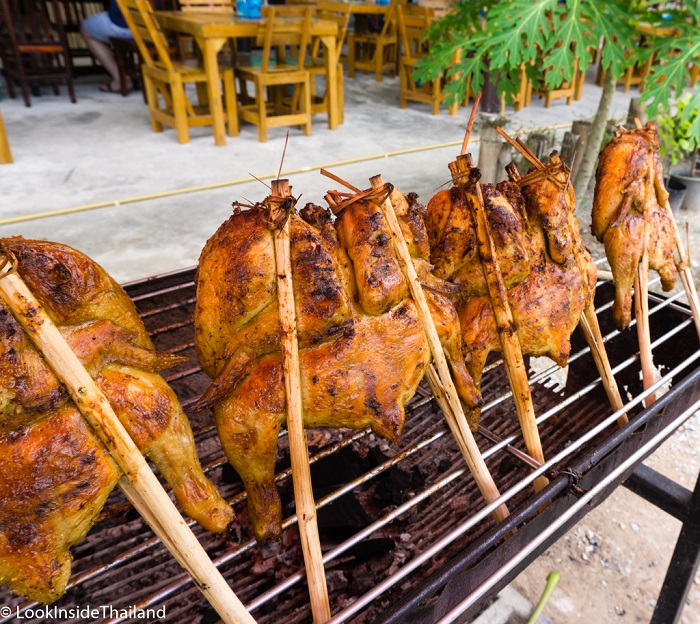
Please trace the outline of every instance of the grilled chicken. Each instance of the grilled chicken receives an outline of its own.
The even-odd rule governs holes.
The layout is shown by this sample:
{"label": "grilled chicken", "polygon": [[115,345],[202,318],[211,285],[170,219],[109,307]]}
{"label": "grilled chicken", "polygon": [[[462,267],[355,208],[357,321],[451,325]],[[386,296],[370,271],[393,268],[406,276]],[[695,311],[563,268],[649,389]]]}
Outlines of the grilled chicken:
{"label": "grilled chicken", "polygon": [[[70,547],[85,537],[121,473],[105,449],[80,415],[64,386],[59,382],[4,303],[0,304],[0,580],[21,596],[43,602],[55,601],[63,592],[71,570]],[[101,268],[84,255],[62,244],[12,238],[0,239],[0,250],[11,253],[18,259],[18,271],[108,399],[135,443],[156,465],[171,486],[182,509],[208,529],[223,532],[234,518],[231,509],[204,475],[197,458],[190,426],[175,396],[158,371],[180,362],[182,358],[156,352],[129,297]]]}
{"label": "grilled chicken", "polygon": [[[519,187],[521,179],[514,167],[509,168],[512,180],[482,187],[485,209],[499,267],[503,272],[509,302],[523,354],[534,356],[547,356],[560,366],[565,366],[570,352],[570,337],[587,302],[591,300],[595,289],[596,268],[580,238],[580,228],[574,216],[574,199],[571,187],[563,194],[567,173],[557,156],[553,154],[550,164],[554,166],[552,176],[556,182],[546,178]],[[436,264],[436,273],[449,280],[454,279],[449,271],[454,271],[461,290],[454,298],[460,320],[463,350],[471,376],[479,386],[488,354],[493,351],[500,352],[501,346],[491,301],[486,291],[479,255],[474,241],[464,247],[465,253],[461,260],[443,264],[445,231],[456,240],[476,241],[470,203],[477,201],[474,185],[478,180],[478,170],[474,170],[468,185],[440,192],[428,205],[428,214],[432,261]],[[470,425],[476,431],[480,414],[477,408],[467,414]],[[456,224],[447,218],[436,228],[437,218],[450,212],[460,215]],[[469,273],[477,277],[471,282],[461,282],[461,276]],[[453,198],[457,208],[451,208],[449,203]]]}
{"label": "grilled chicken", "polygon": [[[429,363],[430,355],[423,329],[390,240],[390,233],[378,203],[389,190],[353,201],[342,210],[333,224],[330,212],[310,203],[298,214],[291,209],[291,247],[305,427],[372,427],[373,431],[391,441],[397,440],[404,421],[404,405],[413,395]],[[219,434],[228,459],[241,476],[248,493],[248,512],[256,538],[262,541],[280,536],[282,512],[274,480],[275,455],[278,433],[286,418],[273,237],[269,199],[244,212],[237,210],[210,239],[201,254],[196,280],[195,344],[202,367],[214,380],[199,403],[201,407],[213,405]],[[430,292],[430,303],[463,400],[470,406],[478,405],[479,397],[461,358],[458,319],[452,303],[438,292]],[[395,190],[392,196],[418,266],[427,281],[443,284],[427,274],[428,240],[416,207]]]}
{"label": "grilled chicken", "polygon": [[658,138],[653,121],[643,127],[629,131],[622,127],[618,127],[613,138],[601,153],[598,163],[592,217],[592,232],[605,246],[605,251],[613,273],[616,293],[613,308],[613,315],[618,329],[623,330],[631,321],[631,292],[638,266],[643,254],[645,217],[648,222],[648,247],[649,267],[659,273],[663,290],[674,288],[677,272],[673,254],[674,240],[673,216],[667,206],[668,195],[663,182],[663,166],[658,154]]}
{"label": "grilled chicken", "polygon": [[[483,295],[487,293],[486,283],[479,257],[475,227],[469,202],[472,198],[455,186],[438,192],[430,201],[427,207],[426,226],[429,235],[430,259],[436,276],[458,284],[461,297]],[[486,213],[493,239],[498,265],[507,289],[523,281],[530,272],[530,262],[527,252],[527,235],[522,217],[509,202],[506,197],[491,185],[482,185],[482,191],[484,196]]]}

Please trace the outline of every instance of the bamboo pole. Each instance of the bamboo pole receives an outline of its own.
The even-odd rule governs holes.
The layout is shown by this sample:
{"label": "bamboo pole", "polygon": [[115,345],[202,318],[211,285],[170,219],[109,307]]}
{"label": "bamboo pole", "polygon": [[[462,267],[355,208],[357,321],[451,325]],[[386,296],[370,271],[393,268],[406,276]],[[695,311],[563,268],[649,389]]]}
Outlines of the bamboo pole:
{"label": "bamboo pole", "polygon": [[[514,322],[505,286],[498,264],[486,214],[480,182],[475,183],[476,201],[470,202],[476,231],[478,249],[501,345],[502,354],[526,448],[531,457],[540,463],[544,463],[544,457],[536,421],[527,372],[525,368],[521,345],[517,336],[517,326]],[[480,100],[480,92],[476,98],[471,112],[460,154],[449,166],[455,184],[466,192],[460,181],[473,167],[471,155],[466,153],[472,126]],[[536,492],[544,488],[549,482],[545,476],[535,479],[534,486]],[[506,134],[497,128],[501,136]]]}
{"label": "bamboo pole", "polygon": [[[532,458],[541,463],[545,461],[538,430],[530,388],[521,348],[502,276],[496,258],[494,245],[489,230],[480,183],[475,185],[476,201],[471,202],[476,230],[478,249],[500,339],[503,357],[526,447]],[[448,165],[456,181],[473,167],[471,156],[467,154],[458,156],[456,161]],[[534,483],[535,490],[540,492],[548,483],[547,477],[541,476]]]}
{"label": "bamboo pole", "polygon": [[[593,300],[590,300],[586,305],[579,321],[579,326],[590,349],[601,378],[604,389],[614,411],[620,411],[624,405],[608,358],[596,313]],[[518,177],[515,181],[519,184],[527,184],[547,178],[554,183],[554,179],[544,165],[521,139],[514,140],[498,126],[497,131],[519,152],[534,165],[536,171],[526,176]],[[581,278],[585,282],[587,278],[585,269],[578,249],[575,244],[574,251],[575,258]],[[570,234],[575,235],[574,228],[572,224],[573,214],[573,208],[567,222]],[[618,419],[618,425],[623,426],[629,422],[626,414],[621,414]],[[564,200],[570,181],[568,176],[563,189]]]}
{"label": "bamboo pole", "polygon": [[[579,326],[590,349],[600,375],[604,389],[614,411],[616,412],[624,408],[624,403],[622,399],[607,356],[603,338],[598,321],[593,302],[587,304],[579,321]],[[617,421],[620,428],[629,422],[627,414],[621,414]]]}
{"label": "bamboo pole", "polygon": [[[648,210],[645,203],[642,242],[642,255],[636,271],[634,285],[634,298],[635,314],[642,373],[643,386],[645,390],[652,386],[656,378],[651,345],[648,301],[649,241],[649,217]],[[648,157],[647,187],[646,192],[654,192],[652,176],[654,172],[653,161],[653,153],[649,150]],[[644,399],[645,408],[651,405],[656,399],[656,394],[652,393]],[[639,128],[641,124],[636,120]]]}
{"label": "bamboo pole", "polygon": [[270,203],[272,223],[279,223],[283,220],[284,224],[274,232],[279,314],[282,331],[282,344],[284,355],[284,377],[287,412],[287,423],[295,500],[298,523],[310,595],[311,610],[315,624],[322,624],[330,619],[330,608],[317,523],[316,510],[311,481],[307,443],[303,420],[299,358],[292,272],[290,240],[291,236],[291,219],[281,211],[290,210],[284,201],[292,196],[288,180],[272,180],[272,195]]}
{"label": "bamboo pole", "polygon": [[680,259],[677,263],[678,270],[690,305],[693,316],[698,337],[700,337],[700,303],[691,271],[689,257],[686,253],[677,224],[668,200],[665,202],[665,207],[671,217],[671,221],[674,229],[675,243],[676,250]]}
{"label": "bamboo pole", "polygon": [[[431,365],[428,370],[428,380],[433,394],[446,417],[447,423],[482,494],[489,504],[501,496],[477,446],[464,414],[430,310],[392,204],[388,196],[381,206],[383,213],[388,224],[393,242],[420,316],[437,371]],[[507,507],[502,505],[492,512],[494,517],[499,522],[509,515]],[[376,189],[383,186],[382,176],[378,175],[369,179],[372,187]]]}
{"label": "bamboo pole", "polygon": [[82,415],[98,436],[124,474],[120,481],[126,495],[177,560],[188,573],[225,623],[254,623],[255,621],[235,595],[187,525],[123,426],[107,399],[65,341],[63,337],[24,282],[16,272],[9,272],[0,278],[0,295],[3,299],[59,379],[65,384]]}
{"label": "bamboo pole", "polygon": [[[667,198],[665,202],[664,207],[668,212],[674,231],[675,247],[680,259],[676,264],[690,305],[698,335],[700,338],[700,304],[690,268],[689,257],[686,253],[675,218]],[[662,179],[662,176],[657,176],[651,155],[649,161],[649,174],[650,180]],[[640,118],[635,118],[635,125],[638,130],[643,128]]]}

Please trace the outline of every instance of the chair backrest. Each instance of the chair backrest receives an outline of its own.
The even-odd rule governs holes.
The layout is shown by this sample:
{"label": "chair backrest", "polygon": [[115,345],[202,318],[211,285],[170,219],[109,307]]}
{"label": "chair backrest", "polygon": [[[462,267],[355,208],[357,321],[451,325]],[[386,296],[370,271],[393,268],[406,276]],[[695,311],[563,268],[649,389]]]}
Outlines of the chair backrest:
{"label": "chair backrest", "polygon": [[169,52],[169,47],[165,36],[153,12],[153,8],[148,0],[117,0],[126,22],[135,40],[144,63],[149,66],[163,68],[172,72],[174,68]]}
{"label": "chair backrest", "polygon": [[386,38],[395,37],[397,34],[397,6],[405,6],[408,2],[405,0],[391,0],[388,9],[384,16],[384,22],[379,36]]}
{"label": "chair backrest", "polygon": [[425,32],[433,21],[434,17],[434,12],[432,8],[416,6],[407,6],[397,5],[397,16],[398,28],[403,57],[407,59],[412,60],[426,56],[428,53],[428,47],[427,43],[424,39]]}
{"label": "chair backrest", "polygon": [[308,4],[285,4],[283,5],[275,5],[272,7],[275,11],[275,16],[280,17],[298,17],[303,18],[308,10],[310,10],[313,17],[316,11],[316,5]]}
{"label": "chair backrest", "polygon": [[236,5],[234,0],[180,0],[180,9],[184,12],[205,12],[228,13],[236,12]]}
{"label": "chair backrest", "polygon": [[[277,13],[278,6],[263,7],[262,16],[265,20],[260,26],[258,37],[258,42],[262,47],[262,63],[261,67],[263,72],[280,71],[292,69],[303,70],[310,39],[312,7],[305,7],[302,17],[280,17]],[[270,62],[273,54],[282,46],[288,46],[296,49],[297,53],[290,56],[285,55],[281,57],[277,54],[277,62],[272,66]]]}
{"label": "chair backrest", "polygon": [[[67,53],[68,49],[61,13],[56,0],[51,0],[46,3],[35,0],[0,0],[4,36],[8,38],[11,45],[17,49],[30,48],[36,51],[54,52],[58,46]],[[50,6],[51,16],[47,10],[47,5]],[[40,50],[41,46],[46,46],[46,50]]]}
{"label": "chair backrest", "polygon": [[[316,14],[316,18],[320,20],[333,21],[338,25],[338,31],[336,37],[336,62],[340,61],[343,46],[347,35],[350,18],[352,13],[350,3],[331,0],[320,0],[317,6]],[[322,48],[319,41],[315,41],[313,46],[312,55],[315,60],[318,57]]]}

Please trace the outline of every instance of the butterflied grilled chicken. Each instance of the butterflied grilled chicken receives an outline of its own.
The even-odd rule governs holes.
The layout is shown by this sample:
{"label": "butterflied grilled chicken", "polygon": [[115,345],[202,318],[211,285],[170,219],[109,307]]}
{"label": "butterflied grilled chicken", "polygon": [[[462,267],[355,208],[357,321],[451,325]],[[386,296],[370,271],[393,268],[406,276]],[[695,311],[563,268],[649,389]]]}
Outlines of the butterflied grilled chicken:
{"label": "butterflied grilled chicken", "polygon": [[613,138],[601,153],[596,172],[596,181],[592,215],[592,232],[605,246],[605,251],[613,273],[616,293],[613,308],[613,315],[618,329],[623,330],[631,321],[631,292],[638,266],[643,254],[645,217],[648,222],[648,247],[649,267],[659,273],[664,291],[674,288],[677,272],[674,256],[674,238],[673,217],[667,206],[668,195],[663,182],[663,166],[658,154],[659,145],[655,125],[650,121],[642,128],[630,130],[618,126]]}
{"label": "butterflied grilled chicken", "polygon": [[[573,210],[574,199],[571,187],[563,194],[567,173],[557,156],[552,155],[554,183],[547,178],[518,187],[519,176],[514,168],[510,169],[512,180],[482,187],[485,210],[499,266],[504,273],[507,295],[523,354],[548,357],[561,366],[566,365],[570,349],[570,335],[578,323],[581,312],[593,295],[596,276],[595,266],[580,238],[580,229]],[[436,265],[436,273],[451,281],[450,270],[461,264],[454,275],[476,275],[473,282],[458,282],[461,290],[453,298],[459,314],[463,348],[469,372],[479,386],[488,353],[502,351],[490,297],[485,292],[485,285],[475,240],[475,229],[469,204],[477,200],[474,186],[480,177],[476,169],[466,185],[441,192],[427,205],[432,260]],[[463,259],[443,264],[443,241],[445,230],[456,240],[469,240]],[[477,429],[480,412],[476,409],[467,414],[471,428]],[[438,222],[445,213],[451,211],[460,215],[456,225],[449,219]],[[453,210],[448,202],[453,198],[457,206]]]}
{"label": "butterflied grilled chicken", "polygon": [[[479,257],[475,226],[470,205],[474,198],[464,192],[457,185],[440,191],[429,201],[425,222],[429,236],[430,258],[436,276],[459,285],[461,297],[487,294],[487,289],[482,267]],[[491,185],[482,185],[486,212],[493,239],[498,265],[507,289],[521,282],[529,275],[530,265],[526,243],[527,235],[522,216],[503,194]]]}
{"label": "butterflied grilled chicken", "polygon": [[[0,581],[22,596],[43,602],[55,601],[63,592],[70,574],[71,560],[70,547],[82,539],[91,527],[120,474],[110,455],[83,419],[67,393],[7,307],[0,300]],[[203,473],[196,454],[190,426],[175,395],[157,371],[183,361],[178,357],[156,352],[129,297],[100,267],[84,255],[62,244],[13,238],[0,239],[0,249],[17,257],[17,270],[109,400],[138,448],[154,462],[171,486],[182,509],[208,529],[223,532],[234,517],[230,508]]]}
{"label": "butterflied grilled chicken", "polygon": [[[378,203],[380,191],[346,205],[333,223],[330,212],[310,203],[298,214],[291,209],[291,248],[305,427],[363,427],[369,424],[378,435],[396,441],[403,425],[405,404],[413,395],[431,358],[423,329],[390,241],[390,233]],[[273,237],[269,199],[243,212],[236,210],[211,238],[201,254],[196,280],[195,344],[202,367],[214,380],[199,405],[213,405],[219,434],[228,459],[241,476],[248,494],[248,511],[256,538],[261,541],[279,536],[281,529],[281,508],[274,480],[275,457],[278,432],[286,418]],[[474,407],[480,399],[461,358],[458,320],[453,305],[442,295],[433,291],[429,299],[464,402]],[[392,196],[414,253],[427,255],[427,238],[415,208],[396,190]],[[428,282],[427,259],[417,259]]]}

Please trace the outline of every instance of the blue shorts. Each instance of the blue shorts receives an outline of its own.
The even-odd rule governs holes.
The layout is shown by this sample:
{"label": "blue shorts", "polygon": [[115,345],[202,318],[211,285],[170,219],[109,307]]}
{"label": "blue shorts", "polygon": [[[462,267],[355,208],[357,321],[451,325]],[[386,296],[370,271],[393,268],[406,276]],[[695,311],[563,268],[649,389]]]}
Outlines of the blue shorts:
{"label": "blue shorts", "polygon": [[113,23],[109,17],[108,12],[102,12],[86,18],[83,22],[83,27],[86,33],[92,38],[107,44],[111,43],[109,38],[133,39],[131,31],[127,28],[123,28]]}

